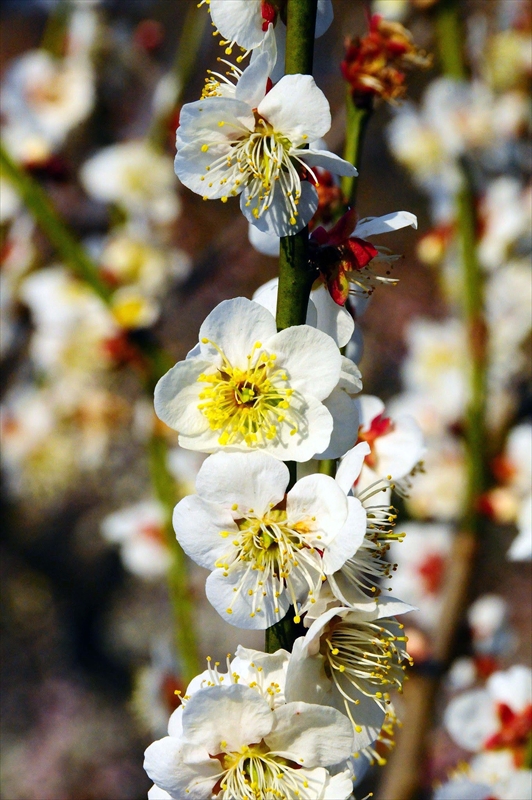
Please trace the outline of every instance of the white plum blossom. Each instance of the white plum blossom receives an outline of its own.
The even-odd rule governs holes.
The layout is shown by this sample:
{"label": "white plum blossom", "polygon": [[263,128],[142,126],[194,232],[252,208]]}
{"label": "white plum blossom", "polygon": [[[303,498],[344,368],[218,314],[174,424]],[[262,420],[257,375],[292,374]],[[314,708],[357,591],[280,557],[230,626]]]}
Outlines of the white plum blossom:
{"label": "white plum blossom", "polygon": [[[361,372],[351,359],[342,355],[342,368],[339,382],[329,397],[323,403],[333,416],[335,422],[328,447],[315,456],[320,459],[338,458],[344,454],[346,450],[354,445],[357,437],[358,411],[353,399],[362,389]],[[353,335],[355,326],[353,318],[346,308],[335,303],[324,286],[321,285],[311,290],[307,313],[306,323],[323,331],[333,338],[339,347],[347,346]],[[253,300],[275,314],[277,301],[278,279],[274,278],[259,288],[253,295]]]}
{"label": "white plum blossom", "polygon": [[336,708],[349,717],[353,726],[356,751],[376,741],[384,721],[390,701],[390,691],[394,689],[402,690],[405,667],[402,662],[409,659],[405,646],[404,626],[395,619],[395,615],[411,611],[411,607],[393,598],[387,598],[384,602],[367,601],[356,608],[332,607],[312,623],[306,635],[295,641],[287,672],[285,694],[288,702],[301,699]]}
{"label": "white plum blossom", "polygon": [[402,377],[407,391],[424,394],[438,409],[441,416],[450,424],[460,419],[466,404],[466,394],[467,354],[465,329],[460,321],[452,318],[442,321],[437,321],[419,318],[409,324],[406,335],[408,354],[402,366]]}
{"label": "white plum blossom", "polygon": [[165,509],[159,502],[154,500],[146,500],[126,507],[105,517],[101,524],[101,531],[104,538],[110,542],[119,545],[121,557],[125,567],[134,574],[146,579],[154,579],[164,576],[167,572],[171,562],[171,555],[165,535]]}
{"label": "white plum blossom", "polygon": [[393,582],[394,592],[406,602],[416,607],[416,611],[412,612],[411,620],[425,630],[434,630],[440,619],[443,607],[443,590],[445,574],[448,567],[453,538],[451,527],[444,524],[426,524],[409,522],[401,525],[402,538],[390,542],[389,558],[396,566]]}
{"label": "white plum blossom", "polygon": [[453,521],[461,514],[465,500],[465,486],[466,464],[463,443],[450,435],[433,438],[427,442],[427,450],[424,462],[424,471],[417,474],[410,488],[406,502],[407,509],[412,516],[422,519],[432,519],[445,522]]}
{"label": "white plum blossom", "polygon": [[448,782],[436,788],[434,795],[434,800],[514,800],[514,798],[523,798],[523,800],[532,800],[532,773],[530,769],[515,767],[510,750],[484,752],[474,756],[469,764],[460,765]]}
{"label": "white plum blossom", "polygon": [[242,628],[266,628],[283,618],[292,604],[298,621],[304,605],[314,602],[327,575],[336,571],[357,549],[365,532],[365,515],[359,503],[351,498],[351,504],[333,478],[319,474],[302,477],[288,493],[289,470],[282,462],[265,453],[257,452],[248,454],[217,453],[208,458],[199,471],[196,483],[197,494],[182,499],[174,510],[174,526],[178,540],[185,551],[196,563],[212,571],[206,582],[207,597],[224,619]]}
{"label": "white plum blossom", "polygon": [[352,733],[348,719],[336,710],[301,702],[288,703],[274,708],[253,688],[239,684],[211,686],[196,692],[170,719],[169,736],[155,742],[146,749],[144,767],[158,788],[167,791],[173,800],[189,797],[193,800],[208,800],[215,795],[222,800],[255,800],[277,796],[305,800],[347,800],[352,791],[350,772],[346,770],[332,776],[327,768],[344,762],[351,753]]}
{"label": "white plum blossom", "polygon": [[0,107],[6,123],[7,134],[6,139],[7,146],[16,158],[39,161],[45,159],[62,144],[68,132],[86,118],[92,110],[95,96],[94,72],[88,59],[80,57],[55,58],[45,50],[34,50],[25,53],[13,61],[6,73],[2,86]]}
{"label": "white plum blossom", "polygon": [[88,194],[99,201],[119,204],[133,217],[146,217],[155,223],[166,224],[170,223],[179,215],[180,203],[177,195],[169,157],[158,152],[143,140],[124,142],[109,146],[99,151],[84,164],[80,172],[81,181]]}
{"label": "white plum blossom", "polygon": [[334,341],[327,335],[307,325],[295,326],[277,333],[274,316],[261,306],[243,297],[221,302],[208,316],[200,328],[198,344],[185,360],[175,365],[158,383],[155,392],[155,410],[160,419],[179,432],[179,444],[186,448],[208,452],[226,449],[234,452],[261,449],[285,460],[306,461],[329,445],[333,424],[345,429],[346,438],[353,435],[352,427],[358,423],[351,414],[335,418],[323,403],[335,389],[341,378],[342,358]]}
{"label": "white plum blossom", "polygon": [[56,265],[33,272],[20,285],[20,298],[30,309],[36,329],[31,341],[30,350],[31,356],[37,368],[55,377],[75,375],[80,380],[108,366],[110,358],[105,349],[105,343],[117,336],[120,330],[116,321],[101,299],[84,283],[70,274],[63,266]]}
{"label": "white plum blossom", "polygon": [[265,52],[246,69],[238,81],[233,97],[211,96],[183,106],[176,138],[177,152],[174,169],[183,184],[206,199],[223,199],[241,194],[240,208],[247,219],[261,230],[280,236],[295,234],[309,222],[318,205],[318,195],[314,184],[319,181],[312,168],[320,166],[340,175],[356,175],[356,168],[327,150],[305,149],[305,145],[323,136],[330,129],[331,119],[328,101],[310,75],[286,75],[267,93],[266,86],[270,63],[269,58]]}
{"label": "white plum blossom", "polygon": [[488,679],[484,688],[480,688],[465,692],[452,699],[445,712],[444,723],[447,730],[455,742],[465,749],[474,752],[485,750],[501,750],[508,749],[517,755],[524,750],[532,730],[532,671],[527,666],[515,665],[503,672],[495,672]]}
{"label": "white plum blossom", "polygon": [[359,441],[366,441],[371,449],[366,456],[357,483],[359,491],[381,478],[393,479],[394,484],[404,490],[410,486],[409,476],[416,471],[426,452],[426,447],[421,429],[413,417],[409,415],[403,415],[393,418],[388,415],[383,402],[377,397],[369,395],[360,395],[355,400],[359,414]]}

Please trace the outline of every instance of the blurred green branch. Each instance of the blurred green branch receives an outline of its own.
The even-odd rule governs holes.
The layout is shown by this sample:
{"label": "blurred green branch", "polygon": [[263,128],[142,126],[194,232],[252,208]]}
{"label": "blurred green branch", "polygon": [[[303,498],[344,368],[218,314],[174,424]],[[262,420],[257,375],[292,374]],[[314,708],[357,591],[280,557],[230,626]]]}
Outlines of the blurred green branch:
{"label": "blurred green branch", "polygon": [[[298,234],[281,238],[280,247],[278,295],[276,319],[278,331],[296,325],[305,324],[309,297],[313,281],[313,273],[309,261],[309,237],[308,228],[306,225]],[[287,0],[287,24],[285,74],[312,74],[317,4],[317,0]],[[266,651],[271,653],[280,648],[291,650],[294,640],[302,634],[300,626],[291,618],[287,617],[266,630]],[[290,479],[289,489],[297,480],[297,465],[289,461]]]}
{"label": "blurred green branch", "polygon": [[53,205],[43,189],[22,167],[13,160],[3,145],[0,144],[0,172],[12,185],[23,202],[63,261],[101,297],[108,304],[112,294],[111,290],[102,280],[99,275],[98,267],[72,233]]}
{"label": "blurred green branch", "polygon": [[174,618],[174,633],[176,649],[181,675],[187,683],[200,671],[194,623],[194,605],[190,591],[186,557],[176,538],[172,522],[173,509],[179,499],[176,482],[168,470],[167,461],[168,446],[165,438],[157,434],[152,434],[149,444],[150,472],[156,496],[165,509],[165,529],[167,536],[167,542],[172,558],[172,562],[168,575],[169,589]]}

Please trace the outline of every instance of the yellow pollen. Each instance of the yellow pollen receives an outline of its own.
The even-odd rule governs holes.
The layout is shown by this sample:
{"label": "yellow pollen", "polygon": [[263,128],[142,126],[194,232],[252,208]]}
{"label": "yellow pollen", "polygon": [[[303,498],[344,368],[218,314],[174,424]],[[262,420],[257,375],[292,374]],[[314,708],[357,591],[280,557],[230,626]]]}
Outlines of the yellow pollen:
{"label": "yellow pollen", "polygon": [[261,342],[256,342],[247,358],[246,368],[233,367],[217,345],[204,337],[201,341],[205,344],[209,343],[218,351],[223,362],[213,373],[201,373],[196,380],[204,386],[198,394],[198,408],[207,419],[211,430],[219,432],[218,444],[223,445],[242,445],[254,448],[260,447],[279,437],[289,429],[289,435],[294,436],[300,431],[297,423],[301,420],[296,406],[297,396],[287,385],[286,371],[275,367],[275,359],[263,351]]}

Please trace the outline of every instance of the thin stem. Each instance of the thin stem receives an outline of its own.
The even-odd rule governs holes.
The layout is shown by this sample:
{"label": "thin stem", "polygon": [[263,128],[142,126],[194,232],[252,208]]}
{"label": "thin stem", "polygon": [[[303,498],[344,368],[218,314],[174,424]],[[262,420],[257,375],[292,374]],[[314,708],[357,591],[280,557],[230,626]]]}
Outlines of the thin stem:
{"label": "thin stem", "polygon": [[186,558],[176,538],[172,523],[173,510],[178,498],[176,483],[167,466],[167,444],[165,438],[153,434],[149,443],[150,472],[156,496],[165,509],[165,530],[172,561],[168,574],[169,593],[173,611],[175,645],[180,668],[180,674],[187,683],[200,671],[196,640],[195,636],[194,609],[188,578]]}
{"label": "thin stem", "polygon": [[[278,331],[296,325],[305,324],[310,291],[315,276],[309,262],[308,237],[308,227],[293,236],[282,237],[280,246],[279,279],[276,320]],[[285,74],[312,74],[317,0],[287,0],[286,16],[287,24]],[[281,647],[290,651],[296,638],[304,633],[300,625],[294,623],[292,615],[288,615],[266,631],[266,651],[271,653]],[[290,477],[290,487],[294,485],[297,475],[297,465],[289,461]]]}
{"label": "thin stem", "polygon": [[285,74],[312,74],[317,6],[317,0],[287,0],[286,13],[286,22],[287,26],[286,41]]}
{"label": "thin stem", "polygon": [[449,77],[459,80],[464,80],[467,76],[463,58],[462,47],[464,40],[458,0],[440,0],[436,10],[436,34],[438,42],[439,56],[443,73]]}
{"label": "thin stem", "polygon": [[[360,171],[361,154],[366,131],[373,109],[372,99],[362,105],[357,104],[353,98],[350,88],[348,86],[346,101],[347,120],[346,125],[346,137],[343,157]],[[355,207],[358,184],[358,176],[344,176],[341,180],[341,188],[349,207]]]}
{"label": "thin stem", "polygon": [[463,300],[463,313],[468,335],[469,365],[469,396],[465,424],[468,481],[465,513],[463,527],[477,537],[480,533],[481,519],[478,509],[478,501],[485,488],[486,480],[486,436],[485,423],[486,389],[486,355],[487,333],[484,311],[484,291],[482,274],[476,246],[476,219],[474,197],[469,172],[464,164],[462,170],[464,185],[457,198],[458,225],[460,241],[463,278],[462,294]]}
{"label": "thin stem", "polygon": [[318,472],[329,476],[334,478],[336,474],[337,464],[337,459],[324,459],[318,461]]}
{"label": "thin stem", "polygon": [[65,38],[67,33],[69,18],[71,11],[71,4],[70,0],[59,0],[59,2],[53,7],[48,16],[46,22],[41,42],[41,49],[48,51],[53,56],[59,58],[64,55],[65,47]]}

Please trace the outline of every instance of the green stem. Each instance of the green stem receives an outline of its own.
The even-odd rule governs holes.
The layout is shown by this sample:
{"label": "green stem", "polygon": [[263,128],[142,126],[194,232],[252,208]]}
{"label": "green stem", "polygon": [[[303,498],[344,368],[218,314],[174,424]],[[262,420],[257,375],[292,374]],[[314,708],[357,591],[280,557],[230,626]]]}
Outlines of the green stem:
{"label": "green stem", "polygon": [[[467,162],[464,158],[461,163],[462,187],[456,198],[456,209],[462,271],[462,285],[461,289],[463,316],[467,330],[469,365],[469,395],[465,418],[466,456],[467,460],[467,492],[463,523],[463,529],[475,536],[480,534],[481,518],[478,511],[478,501],[486,486],[486,439],[485,418],[486,408],[487,332],[484,313],[484,282],[477,247],[477,218],[473,182]],[[465,80],[467,76],[463,53],[464,35],[461,16],[461,5],[459,0],[441,0],[437,7],[436,26],[439,54],[443,70],[446,75],[457,80]]]}
{"label": "green stem", "polygon": [[[278,331],[296,325],[305,324],[310,291],[315,276],[309,262],[308,227],[293,236],[282,237],[280,245],[279,278],[276,320]],[[312,74],[317,0],[288,0],[286,10],[286,20],[287,24],[285,74]],[[295,623],[291,611],[287,616],[266,631],[266,651],[270,653],[280,648],[291,650],[295,639],[304,634],[301,624]],[[289,489],[294,485],[297,477],[297,465],[289,461],[290,479]]]}
{"label": "green stem", "polygon": [[460,16],[460,0],[440,0],[436,9],[436,34],[438,42],[438,48],[442,71],[446,76],[459,80],[464,80],[467,76],[463,58],[462,48],[464,39]]}
{"label": "green stem", "polygon": [[210,16],[199,9],[196,2],[191,2],[186,14],[178,44],[174,61],[170,73],[175,82],[175,94],[172,100],[158,116],[154,117],[147,137],[152,146],[157,149],[164,149],[168,136],[168,126],[172,113],[179,103],[197,65],[197,57],[205,29]]}
{"label": "green stem", "polygon": [[317,6],[317,0],[287,0],[286,13],[286,22],[287,26],[286,41],[285,74],[312,74]]}
{"label": "green stem", "polygon": [[175,646],[180,666],[180,674],[187,683],[200,671],[195,632],[195,611],[188,580],[186,558],[176,538],[172,523],[172,516],[174,507],[179,498],[175,481],[167,467],[167,444],[164,438],[153,434],[149,444],[150,469],[153,486],[157,497],[165,509],[165,529],[172,560],[168,575],[169,594],[173,610]]}
{"label": "green stem", "polygon": [[[361,154],[367,126],[373,110],[372,101],[365,105],[359,105],[355,103],[350,89],[348,86],[346,102],[347,119],[346,124],[346,137],[343,157],[360,171]],[[356,197],[358,185],[358,176],[343,176],[341,180],[341,188],[349,207],[354,207],[356,203]]]}
{"label": "green stem", "polygon": [[468,169],[463,165],[462,170],[464,185],[457,198],[458,226],[460,240],[463,282],[462,286],[463,312],[467,330],[469,363],[469,396],[465,419],[466,452],[467,462],[467,492],[464,522],[464,527],[476,536],[480,535],[481,517],[478,511],[478,501],[486,486],[486,434],[485,423],[486,401],[486,356],[487,332],[484,314],[484,292],[482,272],[478,257],[475,204]]}
{"label": "green stem", "polygon": [[5,148],[0,143],[0,165],[2,174],[12,185],[51,243],[57,251],[62,260],[70,266],[77,275],[90,285],[93,290],[108,304],[112,292],[99,276],[97,266],[88,255],[82,245],[77,241],[55,209],[41,186],[20,166],[13,160]]}
{"label": "green stem", "polygon": [[324,459],[318,461],[318,471],[320,474],[324,474],[334,478],[336,474],[337,464],[337,459]]}
{"label": "green stem", "polygon": [[41,49],[48,51],[53,56],[59,58],[63,56],[65,51],[65,38],[67,33],[69,18],[71,11],[71,5],[70,0],[60,0],[57,4],[49,13],[45,26],[41,42]]}

